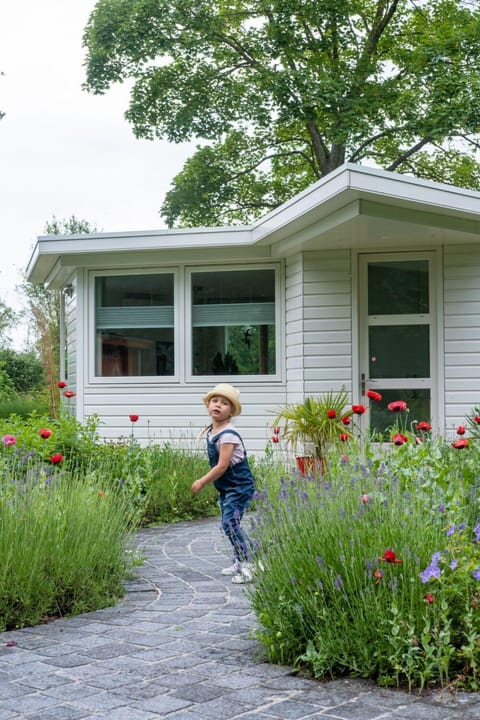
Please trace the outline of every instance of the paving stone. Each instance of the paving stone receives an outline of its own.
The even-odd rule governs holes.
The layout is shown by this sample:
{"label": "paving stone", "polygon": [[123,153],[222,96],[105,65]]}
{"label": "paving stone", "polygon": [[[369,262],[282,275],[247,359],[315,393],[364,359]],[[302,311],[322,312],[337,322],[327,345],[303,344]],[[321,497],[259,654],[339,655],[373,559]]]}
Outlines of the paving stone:
{"label": "paving stone", "polygon": [[[0,634],[0,720],[183,720],[351,720],[480,720],[480,694],[438,691],[422,696],[379,687],[370,681],[342,678],[326,683],[297,675],[293,668],[270,665],[252,634],[256,624],[245,587],[232,585],[219,571],[232,561],[216,519],[143,529],[131,541],[148,560],[147,565],[137,568],[138,576],[126,584],[126,596],[116,606],[30,628]],[[6,640],[15,640],[16,646],[7,649]]]}

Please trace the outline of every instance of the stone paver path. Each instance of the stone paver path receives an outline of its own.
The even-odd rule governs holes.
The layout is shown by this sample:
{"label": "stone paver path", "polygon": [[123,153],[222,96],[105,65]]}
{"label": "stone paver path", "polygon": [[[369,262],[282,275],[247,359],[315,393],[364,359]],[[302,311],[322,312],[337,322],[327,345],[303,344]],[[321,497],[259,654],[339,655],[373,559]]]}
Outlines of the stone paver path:
{"label": "stone paver path", "polygon": [[144,529],[137,536],[138,545],[147,562],[138,571],[138,578],[128,584],[126,597],[115,607],[12,632],[0,633],[0,720],[81,720],[151,720],[162,717],[171,720],[317,720],[480,720],[480,694],[459,693],[456,697],[445,691],[421,697],[400,691],[384,690],[366,681],[345,679],[324,683],[296,677],[290,668],[271,665],[262,660],[261,649],[251,635],[254,622],[244,587],[234,585],[218,571],[228,562],[228,553],[217,519]]}

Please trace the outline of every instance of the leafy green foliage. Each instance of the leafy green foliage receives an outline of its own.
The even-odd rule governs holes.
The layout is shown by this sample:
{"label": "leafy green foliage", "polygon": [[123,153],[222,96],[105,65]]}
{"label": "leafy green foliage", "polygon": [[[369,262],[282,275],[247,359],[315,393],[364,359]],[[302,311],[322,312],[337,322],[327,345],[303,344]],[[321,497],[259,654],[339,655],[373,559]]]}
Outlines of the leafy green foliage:
{"label": "leafy green foliage", "polygon": [[418,445],[410,441],[400,447],[367,447],[361,454],[354,441],[348,441],[348,457],[331,449],[324,478],[285,476],[269,487],[257,503],[257,514],[252,532],[258,545],[257,580],[249,593],[260,625],[258,635],[271,661],[295,666],[320,678],[348,675],[374,679],[383,684],[423,688],[437,683],[476,691],[480,688],[478,673],[480,658],[480,498],[477,472],[480,448],[475,442],[463,450],[426,438]]}
{"label": "leafy green foliage", "polygon": [[102,94],[115,83],[133,80],[130,105],[126,113],[137,138],[165,138],[172,142],[203,141],[174,180],[161,211],[169,225],[213,225],[249,221],[347,161],[360,162],[478,188],[478,171],[474,159],[480,132],[480,12],[474,4],[452,0],[427,0],[418,4],[402,0],[247,0],[98,0],[84,32],[84,43],[87,50],[86,90]]}

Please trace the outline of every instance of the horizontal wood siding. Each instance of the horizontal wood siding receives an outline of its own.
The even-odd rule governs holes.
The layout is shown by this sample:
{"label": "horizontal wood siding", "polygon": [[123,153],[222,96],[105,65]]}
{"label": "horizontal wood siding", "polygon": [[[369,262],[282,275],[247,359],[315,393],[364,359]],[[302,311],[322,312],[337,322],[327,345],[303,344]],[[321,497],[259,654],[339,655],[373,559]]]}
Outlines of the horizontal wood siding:
{"label": "horizontal wood siding", "polygon": [[303,290],[303,257],[301,253],[287,258],[285,269],[285,346],[286,358],[285,362],[286,384],[286,396],[285,401],[290,403],[302,400],[304,396],[304,364],[303,343],[304,321]]}
{"label": "horizontal wood siding", "polygon": [[[194,386],[160,387],[154,384],[148,386],[137,384],[127,387],[118,385],[114,387],[87,387],[85,391],[84,413],[86,417],[96,414],[100,422],[99,432],[103,439],[113,440],[130,435],[133,429],[135,438],[144,445],[150,442],[192,448],[204,447],[204,440],[198,441],[197,436],[209,421],[202,397],[212,388],[212,384]],[[243,436],[248,453],[263,454],[267,445],[271,446],[272,426],[275,411],[285,400],[284,386],[272,387],[236,382],[241,392],[242,414],[233,421]],[[133,413],[140,416],[138,422],[132,426],[128,416]]]}
{"label": "horizontal wood siding", "polygon": [[466,416],[471,415],[473,407],[480,404],[480,251],[475,245],[448,247],[444,249],[444,345],[445,367],[445,435],[453,437],[457,426],[465,423]]}
{"label": "horizontal wood siding", "polygon": [[344,387],[351,396],[352,389],[352,323],[351,256],[349,250],[342,251],[305,252],[303,263],[304,348],[304,381],[305,395],[309,395],[338,390]]}
{"label": "horizontal wood siding", "polygon": [[70,388],[76,391],[77,385],[77,333],[76,310],[76,294],[71,298],[66,298],[65,307],[66,344],[66,368],[67,372],[66,379]]}

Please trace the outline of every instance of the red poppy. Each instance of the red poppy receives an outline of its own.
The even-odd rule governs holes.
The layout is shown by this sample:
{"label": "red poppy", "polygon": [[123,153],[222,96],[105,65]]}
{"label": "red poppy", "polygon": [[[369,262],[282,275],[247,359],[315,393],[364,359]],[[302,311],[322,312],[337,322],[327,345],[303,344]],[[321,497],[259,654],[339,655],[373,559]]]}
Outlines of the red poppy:
{"label": "red poppy", "polygon": [[381,401],[382,399],[382,395],[376,391],[368,389],[366,393],[366,396],[371,399],[377,401]]}
{"label": "red poppy", "polygon": [[456,433],[459,435],[464,435],[466,431],[466,430],[465,426],[458,426],[456,430]]}
{"label": "red poppy", "polygon": [[334,419],[336,416],[336,410],[332,409],[328,409],[330,410],[327,410],[327,417],[330,419]]}
{"label": "red poppy", "polygon": [[480,416],[477,415],[476,417],[475,415],[473,419],[476,424],[480,424]]}
{"label": "red poppy", "polygon": [[59,453],[56,453],[50,456],[50,462],[53,464],[58,464],[62,462],[64,458],[64,456],[63,455]]}
{"label": "red poppy", "polygon": [[58,383],[57,381],[57,386],[61,389],[67,387],[67,383],[64,381],[59,381]]}
{"label": "red poppy", "polygon": [[273,443],[277,443],[279,442],[279,438],[278,435],[273,435],[271,439]]}
{"label": "red poppy", "polygon": [[135,414],[130,414],[129,417],[130,421],[133,423],[137,422],[139,419],[139,415]]}
{"label": "red poppy", "polygon": [[273,431],[275,435],[279,435],[281,431],[281,428],[279,426],[275,426],[273,429]]}
{"label": "red poppy", "polygon": [[422,431],[427,431],[425,432],[431,431],[432,427],[431,426],[428,422],[424,421],[419,421],[416,426],[417,430]]}
{"label": "red poppy", "polygon": [[39,430],[39,435],[44,439],[48,439],[52,434],[52,430],[45,428],[43,428]]}
{"label": "red poppy", "polygon": [[393,564],[400,564],[404,561],[402,560],[397,558],[396,554],[393,550],[389,549],[385,550],[382,557],[379,557],[379,560],[382,561]]}
{"label": "red poppy", "polygon": [[433,594],[427,592],[424,599],[426,603],[430,604],[434,603],[435,598]]}
{"label": "red poppy", "polygon": [[362,415],[366,410],[365,406],[364,406],[360,404],[358,405],[352,405],[352,410],[355,414]]}
{"label": "red poppy", "polygon": [[66,390],[68,391],[64,391],[63,395],[67,398],[72,398],[76,396],[76,394],[75,392],[71,390]]}
{"label": "red poppy", "polygon": [[463,449],[467,447],[469,443],[468,439],[464,438],[462,438],[452,443],[452,447],[456,449]]}
{"label": "red poppy", "polygon": [[351,418],[348,416],[346,416],[341,419],[341,420],[344,425],[349,425],[351,421]]}
{"label": "red poppy", "polygon": [[346,442],[349,438],[349,435],[345,433],[341,433],[340,435],[340,439],[342,442]]}
{"label": "red poppy", "polygon": [[397,434],[393,435],[392,440],[393,444],[397,446],[400,446],[404,444],[408,441],[408,437],[400,433],[395,433]]}
{"label": "red poppy", "polygon": [[407,404],[406,402],[401,400],[397,400],[392,402],[387,405],[388,410],[392,411],[393,412],[399,412],[407,410]]}

